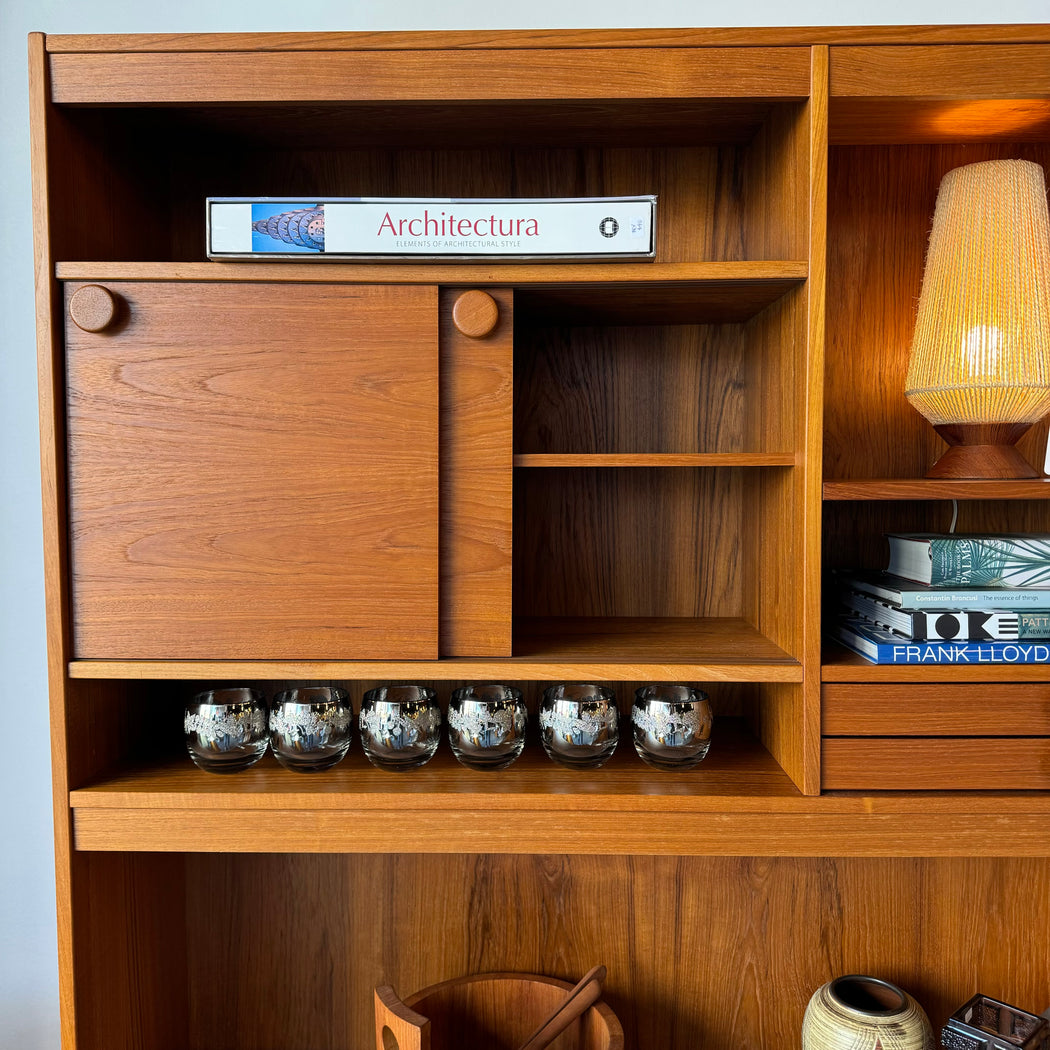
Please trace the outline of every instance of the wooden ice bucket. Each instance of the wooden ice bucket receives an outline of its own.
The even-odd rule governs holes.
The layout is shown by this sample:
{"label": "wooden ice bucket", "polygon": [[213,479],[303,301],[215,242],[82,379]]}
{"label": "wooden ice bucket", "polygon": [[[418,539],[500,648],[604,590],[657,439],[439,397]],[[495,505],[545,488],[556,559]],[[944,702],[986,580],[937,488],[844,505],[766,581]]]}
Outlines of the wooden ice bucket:
{"label": "wooden ice bucket", "polygon": [[[402,1001],[389,985],[375,988],[376,1050],[516,1050],[564,998],[572,983],[545,976],[519,973],[489,973],[453,979],[426,988]],[[624,1050],[623,1029],[611,1008],[599,999],[550,1045],[551,1050]]]}

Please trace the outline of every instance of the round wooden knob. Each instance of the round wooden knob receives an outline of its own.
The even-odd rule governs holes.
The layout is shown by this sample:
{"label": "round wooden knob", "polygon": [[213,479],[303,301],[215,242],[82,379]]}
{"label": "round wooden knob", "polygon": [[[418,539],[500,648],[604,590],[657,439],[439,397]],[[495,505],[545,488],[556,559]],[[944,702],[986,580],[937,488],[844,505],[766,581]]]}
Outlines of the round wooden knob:
{"label": "round wooden knob", "polygon": [[113,323],[117,313],[117,301],[115,296],[107,289],[99,285],[86,285],[77,289],[69,299],[69,312],[74,325],[87,332],[100,332]]}
{"label": "round wooden knob", "polygon": [[460,295],[454,303],[452,313],[453,321],[458,331],[471,338],[481,338],[488,335],[495,327],[499,318],[499,309],[497,303],[492,296],[480,290],[470,290]]}

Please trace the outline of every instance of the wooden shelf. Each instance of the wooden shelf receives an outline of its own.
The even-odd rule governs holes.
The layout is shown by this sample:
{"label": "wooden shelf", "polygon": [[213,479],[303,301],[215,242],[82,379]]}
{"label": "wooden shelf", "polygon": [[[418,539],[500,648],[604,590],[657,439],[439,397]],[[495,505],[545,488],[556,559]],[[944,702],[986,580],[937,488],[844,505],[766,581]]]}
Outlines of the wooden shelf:
{"label": "wooden shelf", "polygon": [[872,479],[846,479],[826,480],[823,484],[823,497],[824,501],[945,500],[1039,500],[1050,499],[1050,478],[1007,480],[945,480],[918,478],[876,478]]}
{"label": "wooden shelf", "polygon": [[684,773],[658,773],[641,762],[626,738],[606,767],[591,771],[568,771],[550,761],[535,740],[513,766],[496,773],[481,773],[460,767],[445,745],[426,767],[397,775],[371,768],[356,742],[347,758],[332,771],[304,776],[283,770],[270,755],[244,773],[222,776],[200,772],[183,755],[157,766],[121,773],[70,793],[77,849],[88,851],[298,852],[643,854],[780,856],[789,841],[796,856],[954,856],[1001,850],[994,831],[1009,819],[1012,854],[1050,855],[1050,800],[1044,795],[862,795],[842,792],[820,797],[803,797],[760,745],[736,722],[716,722],[711,752],[701,765]]}
{"label": "wooden shelf", "polygon": [[796,456],[792,453],[637,453],[584,454],[568,453],[523,453],[514,455],[514,466],[524,468],[608,468],[631,467],[654,468],[692,467],[790,467],[796,464]]}
{"label": "wooden shelf", "polygon": [[92,660],[72,660],[67,667],[71,678],[92,680],[125,679],[187,680],[234,679],[354,680],[413,679],[448,681],[492,679],[533,680],[670,681],[802,682],[802,665],[742,619],[633,618],[519,619],[516,624],[513,658],[456,658],[412,661]]}
{"label": "wooden shelf", "polygon": [[875,664],[833,642],[827,642],[824,649],[821,670],[821,681],[828,682],[920,682],[944,681],[960,683],[975,682],[1045,682],[1050,674],[1050,664],[989,664],[978,666],[946,666],[882,664]]}
{"label": "wooden shelf", "polygon": [[615,323],[674,323],[747,320],[807,279],[808,263],[794,260],[720,261],[685,263],[637,262],[599,263],[488,263],[466,262],[345,263],[328,260],[288,261],[119,262],[86,260],[57,262],[54,271],[58,280],[248,282],[488,285],[512,286],[519,290],[519,303],[534,320]]}

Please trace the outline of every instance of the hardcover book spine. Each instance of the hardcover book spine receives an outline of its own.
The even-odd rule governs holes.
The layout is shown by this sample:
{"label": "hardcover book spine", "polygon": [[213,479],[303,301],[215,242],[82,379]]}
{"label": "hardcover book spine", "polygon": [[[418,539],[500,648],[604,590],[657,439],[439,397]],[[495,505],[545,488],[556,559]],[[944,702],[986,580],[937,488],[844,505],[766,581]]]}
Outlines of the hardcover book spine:
{"label": "hardcover book spine", "polygon": [[933,587],[926,585],[908,585],[909,581],[897,580],[884,574],[883,576],[846,576],[841,579],[844,585],[894,604],[904,611],[969,610],[985,611],[991,609],[1002,611],[1023,609],[1038,612],[1050,608],[1050,589],[1041,588]]}
{"label": "hardcover book spine", "polygon": [[836,630],[836,636],[850,648],[876,663],[910,665],[949,665],[974,666],[992,664],[1042,664],[1050,662],[1050,642],[946,642],[876,641],[861,634],[846,625],[840,625]]}
{"label": "hardcover book spine", "polygon": [[261,198],[209,198],[207,202],[208,253],[210,258],[331,259],[539,259],[651,259],[655,257],[655,196],[626,198],[464,199],[356,198],[302,201]]}
{"label": "hardcover book spine", "polygon": [[1050,609],[1026,611],[1021,610],[944,608],[936,610],[908,610],[861,593],[852,592],[843,595],[843,605],[853,613],[885,626],[913,641],[983,641],[1028,639],[1037,640],[1050,639]]}
{"label": "hardcover book spine", "polygon": [[1044,539],[959,537],[955,538],[937,538],[929,540],[932,565],[930,583],[937,586],[994,586],[1027,587],[1050,585],[1050,545]]}

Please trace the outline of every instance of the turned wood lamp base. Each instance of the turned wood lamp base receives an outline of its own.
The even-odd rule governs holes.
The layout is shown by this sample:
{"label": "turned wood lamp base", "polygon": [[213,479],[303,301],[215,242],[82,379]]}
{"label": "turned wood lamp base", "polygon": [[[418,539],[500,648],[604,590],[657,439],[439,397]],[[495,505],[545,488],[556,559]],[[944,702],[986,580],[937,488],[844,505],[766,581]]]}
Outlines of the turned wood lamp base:
{"label": "turned wood lamp base", "polygon": [[1036,478],[1042,476],[1027,461],[1015,447],[1015,442],[1031,427],[1029,423],[996,423],[992,424],[945,424],[934,426],[935,431],[950,445],[948,449],[926,474],[926,478],[955,479],[1009,479]]}

